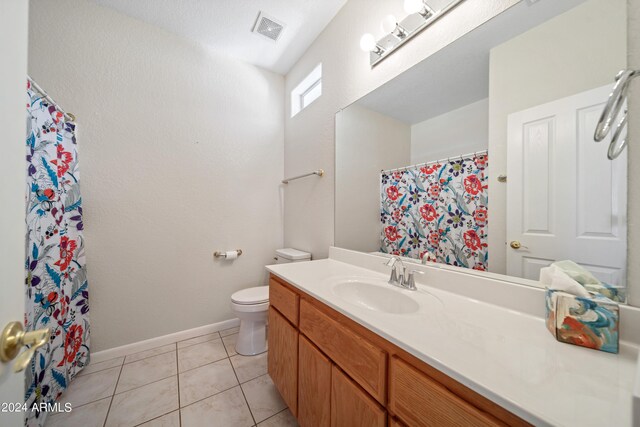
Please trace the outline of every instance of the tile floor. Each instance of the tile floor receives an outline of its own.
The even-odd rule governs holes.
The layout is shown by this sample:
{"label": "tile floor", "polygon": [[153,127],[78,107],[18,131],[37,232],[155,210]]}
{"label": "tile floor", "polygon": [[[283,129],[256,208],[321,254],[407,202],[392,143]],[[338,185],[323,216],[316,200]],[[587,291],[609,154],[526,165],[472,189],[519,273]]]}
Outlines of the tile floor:
{"label": "tile floor", "polygon": [[281,427],[298,426],[267,374],[267,353],[249,357],[238,355],[234,349],[238,328],[233,328],[118,358],[89,365],[74,379],[69,388],[61,398],[62,403],[72,403],[73,412],[50,415],[46,427],[110,427],[114,426],[177,427],[219,426],[230,427]]}

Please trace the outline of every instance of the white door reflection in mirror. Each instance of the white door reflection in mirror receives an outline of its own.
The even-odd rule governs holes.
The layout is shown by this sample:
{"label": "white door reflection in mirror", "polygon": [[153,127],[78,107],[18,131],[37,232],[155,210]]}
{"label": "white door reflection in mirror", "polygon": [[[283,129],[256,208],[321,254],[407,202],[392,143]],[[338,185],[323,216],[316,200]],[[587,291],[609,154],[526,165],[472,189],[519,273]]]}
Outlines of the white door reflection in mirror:
{"label": "white door reflection in mirror", "polygon": [[507,241],[521,243],[507,247],[507,274],[537,280],[540,269],[555,261],[569,259],[581,264],[601,280],[612,285],[624,285],[626,262],[626,208],[627,166],[626,153],[613,161],[607,160],[608,139],[597,144],[593,139],[593,131],[612,86],[608,85],[508,115]]}

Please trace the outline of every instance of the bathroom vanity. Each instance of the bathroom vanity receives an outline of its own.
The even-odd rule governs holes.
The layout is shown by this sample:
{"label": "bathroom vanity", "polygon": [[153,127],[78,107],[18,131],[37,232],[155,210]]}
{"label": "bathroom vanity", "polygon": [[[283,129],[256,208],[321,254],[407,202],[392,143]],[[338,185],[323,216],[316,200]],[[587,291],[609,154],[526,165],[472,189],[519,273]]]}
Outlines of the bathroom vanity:
{"label": "bathroom vanity", "polygon": [[270,336],[269,372],[288,405],[302,426],[382,426],[389,425],[481,425],[488,426],[529,424],[431,367],[408,353],[276,276],[272,276],[269,284],[272,301],[269,314]]}
{"label": "bathroom vanity", "polygon": [[[542,316],[544,304],[541,290],[502,282],[493,278],[467,274],[434,266],[409,266],[426,274],[418,277],[418,291],[403,290],[387,284],[388,272],[380,256],[333,248],[329,259],[292,265],[270,266],[269,353],[269,373],[285,401],[302,426],[330,426],[563,425],[631,425],[631,393],[636,366],[637,346],[623,340],[620,354],[613,355],[556,342],[545,329]],[[541,311],[533,304],[507,304],[513,300],[513,292],[522,292],[520,300],[539,301]],[[638,315],[636,309],[628,308],[627,319]],[[484,297],[475,291],[480,285],[484,290]]]}

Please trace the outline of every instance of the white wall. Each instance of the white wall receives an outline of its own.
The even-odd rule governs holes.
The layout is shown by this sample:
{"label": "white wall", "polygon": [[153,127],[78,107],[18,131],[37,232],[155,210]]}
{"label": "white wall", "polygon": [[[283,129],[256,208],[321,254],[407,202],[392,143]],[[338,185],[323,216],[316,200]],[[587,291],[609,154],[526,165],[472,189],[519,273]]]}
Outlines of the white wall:
{"label": "white wall", "polygon": [[380,250],[380,170],[409,165],[411,136],[410,125],[355,104],[353,104],[336,115],[336,143],[335,246],[368,252]]}
{"label": "white wall", "polygon": [[[2,167],[0,167],[0,199],[2,203],[2,211],[0,215],[0,270],[2,274],[2,298],[0,298],[0,327],[4,328],[9,321],[22,321],[24,317],[24,303],[25,201],[25,188],[24,181],[26,174],[25,154],[26,122],[25,97],[27,62],[28,9],[28,3],[21,0],[3,0],[0,4],[0,53],[3,62],[0,68],[0,126],[2,130]],[[0,363],[0,402],[21,402],[24,397],[24,375],[12,373],[12,363]],[[23,425],[23,415],[18,411],[12,413],[4,412],[0,414],[0,425]]]}
{"label": "white wall", "polygon": [[626,67],[626,0],[591,0],[493,49],[490,56],[489,123],[489,150],[491,158],[489,164],[490,190],[488,243],[490,250],[489,268],[492,272],[506,273],[506,185],[497,182],[496,177],[506,172],[507,116],[512,113],[590,89],[613,83],[613,79],[617,71]]}
{"label": "white wall", "polygon": [[[264,265],[271,262],[274,249],[282,246],[282,221],[280,184],[283,174],[284,77],[219,55],[160,29],[85,0],[31,0],[29,72],[66,110],[76,115],[78,124],[92,331],[92,348],[96,351],[232,318],[229,295],[240,288],[266,283]],[[243,248],[244,254],[233,263],[213,259],[213,251]]]}
{"label": "white wall", "polygon": [[286,76],[287,95],[319,62],[323,62],[323,95],[310,106],[292,118],[285,117],[285,175],[294,175],[322,167],[327,173],[324,178],[301,180],[291,184],[285,189],[285,245],[313,252],[315,258],[327,257],[328,247],[333,243],[334,221],[334,113],[411,67],[517,2],[517,0],[467,0],[431,26],[373,69],[369,67],[368,54],[360,50],[358,43],[363,33],[370,32],[379,34],[380,22],[388,14],[392,13],[400,17],[405,15],[401,1],[349,0]]}
{"label": "white wall", "polygon": [[411,126],[411,164],[417,164],[470,153],[488,149],[488,110],[489,102],[487,98],[446,113],[415,124]]}

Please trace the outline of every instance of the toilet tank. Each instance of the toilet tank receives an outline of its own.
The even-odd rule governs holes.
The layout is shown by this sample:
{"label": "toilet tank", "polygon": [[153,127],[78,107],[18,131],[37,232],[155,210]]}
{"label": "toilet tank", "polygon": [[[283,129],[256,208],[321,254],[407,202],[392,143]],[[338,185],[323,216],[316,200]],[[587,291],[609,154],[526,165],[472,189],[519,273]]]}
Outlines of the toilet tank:
{"label": "toilet tank", "polygon": [[276,264],[281,264],[294,262],[309,261],[311,260],[311,255],[310,253],[291,248],[284,248],[282,249],[277,249],[275,258]]}

